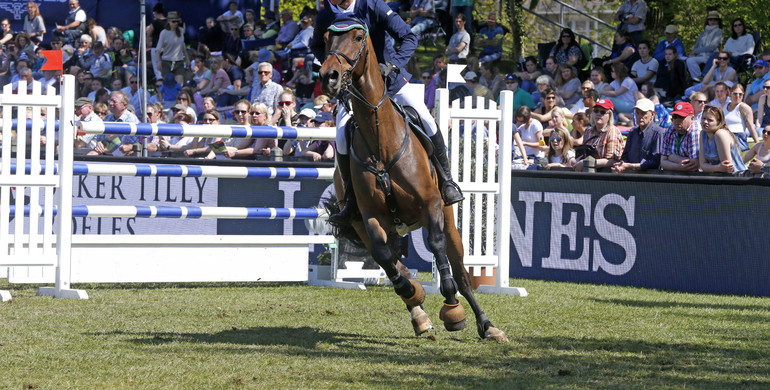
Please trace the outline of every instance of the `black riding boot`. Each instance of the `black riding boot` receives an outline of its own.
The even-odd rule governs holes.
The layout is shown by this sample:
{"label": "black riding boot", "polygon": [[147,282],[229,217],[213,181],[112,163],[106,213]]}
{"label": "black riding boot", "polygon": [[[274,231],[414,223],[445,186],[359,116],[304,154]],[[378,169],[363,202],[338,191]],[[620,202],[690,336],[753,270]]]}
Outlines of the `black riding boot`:
{"label": "black riding boot", "polygon": [[345,192],[344,197],[344,208],[339,212],[330,216],[328,220],[332,225],[345,225],[349,224],[354,211],[356,207],[356,200],[353,188],[352,187],[350,171],[350,161],[349,156],[337,153],[337,162],[343,186]]}
{"label": "black riding boot", "polygon": [[439,183],[439,187],[442,193],[442,198],[446,206],[447,206],[463,201],[464,197],[460,188],[452,179],[450,167],[447,158],[446,146],[440,131],[430,138],[434,145],[434,151],[431,159],[438,173]]}

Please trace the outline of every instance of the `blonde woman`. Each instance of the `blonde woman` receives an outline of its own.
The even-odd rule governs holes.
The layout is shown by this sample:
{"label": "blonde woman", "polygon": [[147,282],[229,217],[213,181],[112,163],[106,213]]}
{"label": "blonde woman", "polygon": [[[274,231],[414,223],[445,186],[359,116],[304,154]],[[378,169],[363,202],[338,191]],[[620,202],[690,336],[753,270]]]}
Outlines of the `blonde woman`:
{"label": "blonde woman", "polygon": [[[251,105],[250,115],[250,119],[252,126],[268,126],[271,124],[269,116],[269,111],[266,105],[260,102],[256,102]],[[269,156],[273,147],[278,147],[278,139],[257,138],[253,147],[255,154],[259,154]]]}
{"label": "blonde woman", "polygon": [[24,27],[23,29],[33,43],[38,44],[41,42],[46,32],[46,30],[43,17],[40,14],[39,6],[33,1],[28,1],[26,6],[28,14],[26,19],[24,17]]}
{"label": "blonde woman", "polygon": [[744,90],[743,86],[738,83],[731,88],[731,94],[729,103],[723,109],[725,122],[729,130],[733,133],[737,140],[739,149],[743,151],[749,150],[747,135],[751,135],[754,142],[760,142],[758,135],[754,126],[754,119],[752,110],[750,106],[743,102]]}
{"label": "blonde woman", "polygon": [[[597,155],[595,162],[595,168],[609,168],[618,160],[622,154],[624,147],[624,142],[622,134],[619,129],[615,126],[614,119],[614,112],[615,108],[612,102],[608,99],[600,99],[592,109],[590,121],[591,126],[586,130],[583,141],[583,145],[588,145],[592,146],[596,149]],[[582,159],[575,164],[575,170],[581,172],[585,167],[584,160]]]}
{"label": "blonde woman", "polygon": [[566,128],[560,127],[556,127],[549,138],[549,148],[547,155],[548,163],[545,168],[550,170],[556,168],[572,167],[575,162],[575,153],[573,147],[571,138]]}
{"label": "blonde woman", "polygon": [[729,130],[725,121],[723,112],[720,108],[712,106],[706,106],[701,119],[702,131],[700,139],[700,150],[699,159],[701,171],[710,173],[714,172],[733,173],[745,171],[746,167],[744,163],[738,147],[738,141],[734,133]]}

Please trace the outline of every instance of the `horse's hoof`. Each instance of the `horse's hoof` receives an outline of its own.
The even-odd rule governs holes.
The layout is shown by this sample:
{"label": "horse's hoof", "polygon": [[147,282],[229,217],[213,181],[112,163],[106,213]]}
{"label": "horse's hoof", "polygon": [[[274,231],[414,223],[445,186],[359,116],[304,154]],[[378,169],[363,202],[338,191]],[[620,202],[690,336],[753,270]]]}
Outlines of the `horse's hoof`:
{"label": "horse's hoof", "polygon": [[401,297],[405,304],[409,306],[419,306],[424,303],[426,294],[424,289],[419,281],[413,279],[409,279],[409,281],[412,285],[414,289],[414,293],[411,297],[407,298]]}
{"label": "horse's hoof", "polygon": [[433,324],[429,317],[420,306],[414,306],[411,311],[411,322],[416,336],[419,336],[424,333],[432,329],[433,329]]}
{"label": "horse's hoof", "polygon": [[489,327],[485,333],[485,339],[490,340],[501,342],[509,342],[509,340],[503,331],[502,331],[497,328],[493,327]]}
{"label": "horse's hoof", "polygon": [[452,305],[445,303],[440,312],[440,318],[444,323],[445,329],[449,331],[459,331],[464,329],[466,325],[466,314],[464,309],[459,300],[457,304]]}

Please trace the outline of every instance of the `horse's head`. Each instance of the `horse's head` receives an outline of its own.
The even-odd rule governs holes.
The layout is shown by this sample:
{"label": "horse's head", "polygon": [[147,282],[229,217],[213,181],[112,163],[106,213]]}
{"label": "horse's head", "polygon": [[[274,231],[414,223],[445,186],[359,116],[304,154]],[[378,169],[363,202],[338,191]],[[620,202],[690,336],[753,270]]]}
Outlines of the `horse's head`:
{"label": "horse's head", "polygon": [[359,76],[367,59],[366,48],[368,44],[368,36],[369,32],[367,26],[359,20],[350,18],[336,20],[328,29],[324,36],[326,44],[327,57],[320,70],[320,74],[323,92],[330,96],[336,96],[349,80],[356,76]]}

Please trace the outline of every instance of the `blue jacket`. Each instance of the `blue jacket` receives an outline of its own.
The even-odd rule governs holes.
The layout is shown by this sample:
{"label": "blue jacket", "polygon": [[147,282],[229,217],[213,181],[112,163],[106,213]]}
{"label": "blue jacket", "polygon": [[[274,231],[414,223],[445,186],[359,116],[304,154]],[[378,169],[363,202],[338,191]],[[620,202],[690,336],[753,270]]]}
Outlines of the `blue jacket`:
{"label": "blue jacket", "polygon": [[659,169],[660,161],[660,151],[664,130],[654,122],[649,124],[645,130],[641,131],[638,126],[632,128],[628,134],[624,150],[620,160],[630,163],[640,163],[640,168],[642,171]]}
{"label": "blue jacket", "polygon": [[[669,45],[667,45],[667,41],[663,38],[658,44],[652,56],[661,64],[666,63],[665,56],[665,50]],[[679,59],[684,59],[686,54],[684,48],[684,47],[680,39],[676,38],[670,45],[674,47],[678,54]]]}
{"label": "blue jacket", "polygon": [[[399,69],[400,73],[391,73],[386,83],[389,96],[393,97],[412,77],[406,70],[406,66],[416,49],[418,44],[417,38],[411,31],[409,27],[399,15],[391,10],[382,0],[356,0],[354,11],[352,16],[358,18],[368,26],[373,46],[379,63],[391,62]],[[331,10],[331,5],[328,0],[324,0],[325,7],[316,18],[315,28],[311,46],[313,53],[318,60],[323,63],[326,58],[324,36],[328,28],[338,16]],[[386,40],[387,35],[395,39],[397,47],[400,43],[400,48],[396,51]]]}

